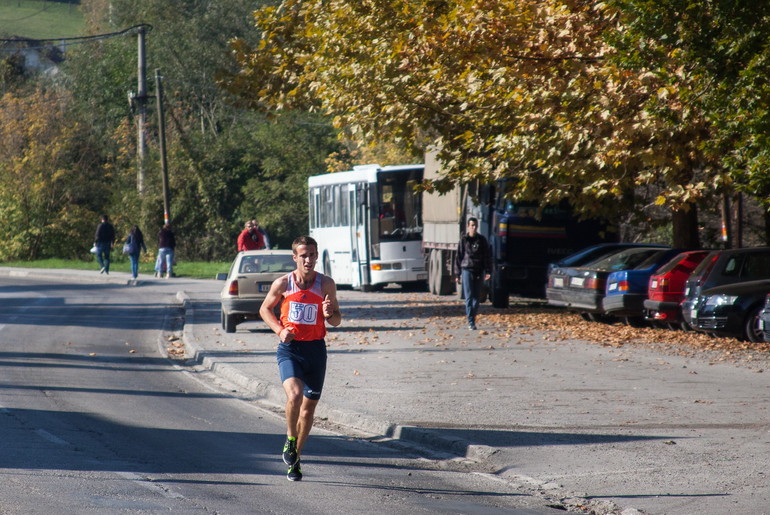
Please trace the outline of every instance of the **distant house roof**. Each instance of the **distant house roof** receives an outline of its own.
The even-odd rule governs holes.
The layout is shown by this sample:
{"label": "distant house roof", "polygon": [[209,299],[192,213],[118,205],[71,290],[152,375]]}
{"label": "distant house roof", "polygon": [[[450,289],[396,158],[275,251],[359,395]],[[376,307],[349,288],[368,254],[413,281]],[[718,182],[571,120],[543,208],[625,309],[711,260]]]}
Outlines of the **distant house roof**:
{"label": "distant house roof", "polygon": [[5,60],[14,55],[19,56],[23,58],[23,66],[26,71],[34,73],[51,73],[58,69],[58,65],[64,60],[64,54],[63,47],[56,46],[33,39],[17,36],[0,41],[0,60]]}

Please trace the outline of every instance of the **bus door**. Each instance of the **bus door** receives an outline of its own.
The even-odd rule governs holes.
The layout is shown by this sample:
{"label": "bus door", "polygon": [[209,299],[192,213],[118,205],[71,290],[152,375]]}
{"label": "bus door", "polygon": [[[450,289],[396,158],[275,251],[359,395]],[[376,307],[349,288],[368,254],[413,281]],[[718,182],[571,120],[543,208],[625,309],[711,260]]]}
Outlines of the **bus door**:
{"label": "bus door", "polygon": [[365,290],[371,282],[370,277],[370,258],[369,243],[370,239],[369,235],[370,231],[369,224],[369,192],[367,183],[357,183],[355,186],[355,202],[351,202],[351,208],[355,213],[355,218],[351,222],[351,237],[353,240],[353,247],[355,254],[354,264],[356,264],[358,269],[358,273],[354,274],[353,283],[353,287]]}
{"label": "bus door", "polygon": [[345,282],[355,288],[360,284],[360,272],[358,264],[359,257],[358,242],[356,235],[358,223],[357,209],[357,201],[356,184],[350,184],[345,186],[346,191],[344,193],[347,197],[347,201],[345,205],[346,210],[347,226],[348,233],[346,237],[348,244],[347,246],[350,250],[350,259],[345,265],[347,282]]}

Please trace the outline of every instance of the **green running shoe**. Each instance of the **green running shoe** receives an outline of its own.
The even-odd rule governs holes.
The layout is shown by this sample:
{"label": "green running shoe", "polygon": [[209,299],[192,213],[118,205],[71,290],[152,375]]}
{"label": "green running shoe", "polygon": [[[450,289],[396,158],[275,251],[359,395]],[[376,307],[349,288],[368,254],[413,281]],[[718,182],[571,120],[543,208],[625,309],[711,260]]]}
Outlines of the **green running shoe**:
{"label": "green running shoe", "polygon": [[298,461],[297,444],[295,437],[288,437],[284,446],[282,456],[283,460],[287,465],[292,466]]}
{"label": "green running shoe", "polygon": [[298,459],[295,464],[288,469],[287,478],[290,481],[301,481],[303,476],[300,465],[300,461]]}

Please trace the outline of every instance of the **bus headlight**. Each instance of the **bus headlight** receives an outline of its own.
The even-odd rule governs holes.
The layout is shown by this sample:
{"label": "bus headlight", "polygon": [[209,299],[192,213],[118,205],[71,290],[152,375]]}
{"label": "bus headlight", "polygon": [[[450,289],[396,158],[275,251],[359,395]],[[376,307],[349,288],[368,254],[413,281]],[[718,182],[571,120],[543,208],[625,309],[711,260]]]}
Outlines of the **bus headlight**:
{"label": "bus headlight", "polygon": [[371,270],[376,271],[399,270],[404,270],[404,265],[400,262],[393,263],[371,263]]}

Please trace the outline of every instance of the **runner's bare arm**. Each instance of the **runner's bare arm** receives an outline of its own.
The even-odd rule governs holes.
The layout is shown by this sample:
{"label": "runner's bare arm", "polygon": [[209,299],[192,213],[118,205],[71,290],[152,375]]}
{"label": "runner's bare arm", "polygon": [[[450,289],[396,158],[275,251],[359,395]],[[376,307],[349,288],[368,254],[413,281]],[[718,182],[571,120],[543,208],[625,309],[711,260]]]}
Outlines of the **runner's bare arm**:
{"label": "runner's bare arm", "polygon": [[279,337],[282,342],[288,342],[294,340],[294,334],[288,329],[283,327],[280,321],[276,316],[274,312],[275,307],[279,304],[288,285],[288,281],[285,275],[274,281],[260,308],[259,313],[263,320]]}
{"label": "runner's bare arm", "polygon": [[330,277],[325,276],[322,283],[322,292],[324,295],[324,299],[322,307],[324,317],[329,324],[336,327],[340,325],[342,317],[340,312],[336,294],[336,284]]}

